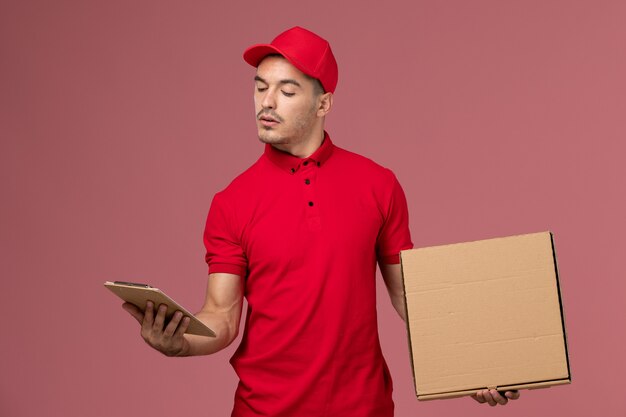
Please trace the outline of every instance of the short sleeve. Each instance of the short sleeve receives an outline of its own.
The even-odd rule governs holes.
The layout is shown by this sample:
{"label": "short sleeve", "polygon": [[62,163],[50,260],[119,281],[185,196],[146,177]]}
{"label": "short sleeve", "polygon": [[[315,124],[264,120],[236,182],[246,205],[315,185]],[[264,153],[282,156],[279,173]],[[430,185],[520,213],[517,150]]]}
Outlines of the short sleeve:
{"label": "short sleeve", "polygon": [[403,190],[394,174],[390,170],[391,180],[391,184],[387,190],[385,205],[384,222],[377,239],[377,256],[379,264],[396,264],[400,263],[400,251],[413,248],[409,227],[409,218],[406,198]]}
{"label": "short sleeve", "polygon": [[205,259],[208,265],[209,273],[226,273],[235,274],[244,277],[246,276],[247,262],[241,243],[240,235],[237,231],[235,214],[233,210],[229,207],[222,194],[218,193],[214,197],[208,214],[204,232],[204,242],[206,250]]}

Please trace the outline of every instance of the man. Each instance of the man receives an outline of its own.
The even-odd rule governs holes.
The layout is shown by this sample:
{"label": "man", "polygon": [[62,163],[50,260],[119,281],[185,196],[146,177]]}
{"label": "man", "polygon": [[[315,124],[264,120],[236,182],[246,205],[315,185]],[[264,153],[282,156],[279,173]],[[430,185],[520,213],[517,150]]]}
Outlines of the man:
{"label": "man", "polygon": [[[365,158],[336,147],[324,129],[325,116],[331,111],[338,77],[337,65],[327,40],[298,26],[282,33],[269,44],[252,46],[245,51],[244,60],[256,68],[254,97],[259,139],[265,144],[265,152],[258,161],[214,197],[207,220],[204,237],[209,274],[205,305],[196,316],[217,332],[216,339],[183,334],[190,321],[178,312],[168,324],[164,321],[164,305],[155,310],[149,302],[144,313],[130,304],[123,305],[142,325],[141,335],[151,346],[169,356],[209,355],[229,345],[237,337],[244,295],[249,303],[242,343],[230,361],[240,378],[232,416],[393,416],[392,382],[379,345],[376,315],[375,275],[378,262],[394,308],[406,320],[398,252],[412,247],[405,196],[393,173]],[[486,390],[475,394],[475,400],[493,405],[518,397],[517,392],[500,393]]]}

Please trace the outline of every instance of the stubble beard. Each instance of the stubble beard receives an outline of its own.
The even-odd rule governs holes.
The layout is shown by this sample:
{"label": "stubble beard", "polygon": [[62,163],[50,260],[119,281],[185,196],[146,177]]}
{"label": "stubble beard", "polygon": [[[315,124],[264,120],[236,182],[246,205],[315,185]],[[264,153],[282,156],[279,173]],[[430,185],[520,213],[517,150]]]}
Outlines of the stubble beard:
{"label": "stubble beard", "polygon": [[294,120],[293,126],[286,125],[284,121],[274,127],[268,127],[260,126],[258,132],[259,140],[263,143],[275,145],[290,144],[295,144],[304,142],[309,135],[313,127],[313,123],[311,117],[300,117]]}
{"label": "stubble beard", "polygon": [[261,142],[267,144],[279,144],[288,143],[284,136],[278,134],[278,132],[274,131],[274,128],[268,128],[261,126],[258,132],[258,137]]}
{"label": "stubble beard", "polygon": [[[294,119],[293,126],[289,126],[288,122],[286,123],[284,119],[273,112],[270,114],[281,122],[276,126],[272,127],[258,126],[258,137],[261,142],[266,144],[277,145],[295,144],[304,142],[313,128],[314,124],[316,109],[313,102],[308,113],[299,116]],[[256,119],[263,113],[261,111]],[[282,128],[283,132],[279,132]]]}

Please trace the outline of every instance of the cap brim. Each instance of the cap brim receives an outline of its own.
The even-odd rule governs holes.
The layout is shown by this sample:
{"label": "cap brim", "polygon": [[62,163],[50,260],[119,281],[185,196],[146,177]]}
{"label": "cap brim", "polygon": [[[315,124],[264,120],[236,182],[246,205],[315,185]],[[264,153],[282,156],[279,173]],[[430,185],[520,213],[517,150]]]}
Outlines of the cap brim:
{"label": "cap brim", "polygon": [[271,45],[267,44],[257,44],[259,45],[254,45],[245,50],[243,56],[244,60],[249,64],[255,67],[257,67],[261,60],[268,55],[273,54],[279,54],[286,57],[284,53],[277,48]]}

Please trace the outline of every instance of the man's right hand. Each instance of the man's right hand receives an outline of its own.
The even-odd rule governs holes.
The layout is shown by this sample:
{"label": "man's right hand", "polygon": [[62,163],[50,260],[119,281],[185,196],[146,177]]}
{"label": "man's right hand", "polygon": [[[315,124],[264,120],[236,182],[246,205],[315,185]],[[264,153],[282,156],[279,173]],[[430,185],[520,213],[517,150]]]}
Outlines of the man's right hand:
{"label": "man's right hand", "polygon": [[155,316],[153,302],[147,301],[145,312],[143,312],[136,306],[130,303],[125,303],[122,305],[123,309],[130,313],[141,325],[141,335],[145,342],[155,349],[167,356],[185,356],[189,350],[189,343],[184,336],[190,322],[190,318],[185,316],[178,310],[167,324],[165,321],[165,315],[167,310],[167,306],[163,304],[159,306]]}

